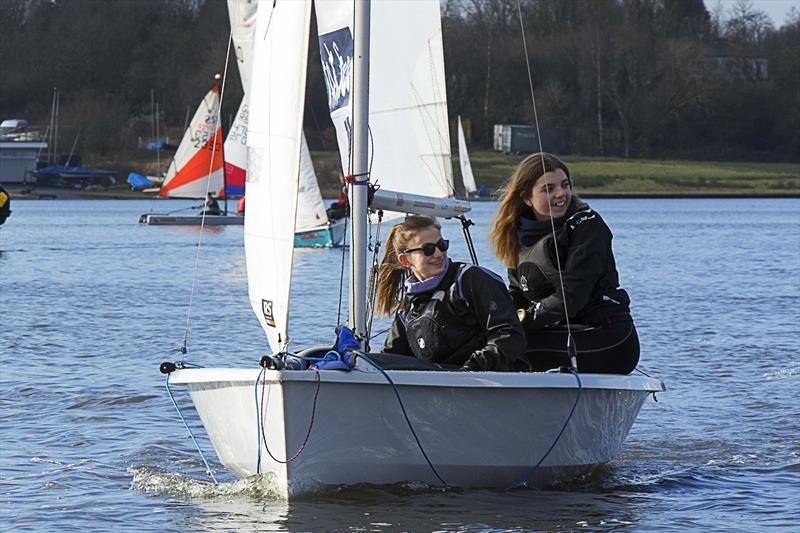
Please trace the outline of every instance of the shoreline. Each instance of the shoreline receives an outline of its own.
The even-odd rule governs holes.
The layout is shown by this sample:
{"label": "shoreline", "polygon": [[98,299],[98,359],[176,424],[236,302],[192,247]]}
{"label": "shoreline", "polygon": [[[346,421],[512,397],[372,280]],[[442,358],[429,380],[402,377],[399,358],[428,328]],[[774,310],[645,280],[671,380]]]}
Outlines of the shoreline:
{"label": "shoreline", "polygon": [[[35,200],[141,200],[169,200],[158,198],[151,194],[121,189],[113,189],[101,191],[93,191],[80,189],[42,188],[26,192],[24,188],[11,185],[4,185],[11,197],[12,201]],[[800,198],[800,191],[793,191],[769,193],[723,192],[705,192],[689,191],[682,193],[638,192],[583,192],[576,192],[581,198],[620,199],[720,199],[729,198],[733,199],[754,198]],[[323,194],[323,198],[332,200],[338,193]]]}

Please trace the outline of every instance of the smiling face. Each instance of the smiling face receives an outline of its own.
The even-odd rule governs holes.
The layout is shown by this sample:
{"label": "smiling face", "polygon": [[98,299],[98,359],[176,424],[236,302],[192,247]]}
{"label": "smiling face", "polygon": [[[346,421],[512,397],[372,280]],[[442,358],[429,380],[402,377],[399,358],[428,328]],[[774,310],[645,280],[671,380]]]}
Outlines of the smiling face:
{"label": "smiling face", "polygon": [[531,208],[537,220],[545,220],[561,218],[565,215],[572,198],[572,193],[569,178],[561,168],[547,172],[537,179],[528,195],[523,195],[523,202]]}
{"label": "smiling face", "polygon": [[[448,253],[436,248],[432,256],[427,256],[420,250],[405,253],[401,250],[397,250],[399,263],[405,268],[410,269],[416,278],[421,281],[430,278],[439,274],[444,270]],[[434,226],[430,226],[419,231],[409,239],[403,249],[417,249],[426,244],[435,244],[442,238],[440,230]]]}

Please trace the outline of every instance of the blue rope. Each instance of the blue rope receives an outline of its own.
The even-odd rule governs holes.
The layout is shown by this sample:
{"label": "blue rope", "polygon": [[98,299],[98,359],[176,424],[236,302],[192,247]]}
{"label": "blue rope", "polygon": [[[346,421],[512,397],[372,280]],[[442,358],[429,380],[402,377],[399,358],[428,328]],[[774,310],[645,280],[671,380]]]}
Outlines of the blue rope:
{"label": "blue rope", "polygon": [[165,385],[170,398],[180,418],[188,432],[205,465],[207,473],[208,473],[215,484],[218,484],[218,482],[197,441],[191,429],[183,416],[179,407],[171,391],[169,384],[169,379],[171,374],[167,374]]}
{"label": "blue rope", "polygon": [[408,416],[398,390],[395,384],[388,374],[379,366],[364,354],[359,354],[359,356],[368,362],[382,374],[392,386],[401,408],[402,412],[414,438],[422,454],[433,473],[443,486],[447,486],[448,485],[438,473],[426,453],[418,437]]}
{"label": "blue rope", "polygon": [[518,486],[523,484],[527,484],[529,480],[555,447],[566,428],[572,417],[578,404],[581,394],[582,384],[577,372],[574,370],[570,370],[570,373],[574,375],[577,381],[578,388],[576,397],[570,412],[561,429],[553,442],[547,451],[535,466],[524,476],[504,489],[505,491],[509,491]]}
{"label": "blue rope", "polygon": [[262,415],[258,398],[258,385],[265,368],[262,367],[255,382],[254,389],[255,402],[257,419],[257,437],[258,441],[257,448],[257,458],[256,473],[261,474],[261,419]]}

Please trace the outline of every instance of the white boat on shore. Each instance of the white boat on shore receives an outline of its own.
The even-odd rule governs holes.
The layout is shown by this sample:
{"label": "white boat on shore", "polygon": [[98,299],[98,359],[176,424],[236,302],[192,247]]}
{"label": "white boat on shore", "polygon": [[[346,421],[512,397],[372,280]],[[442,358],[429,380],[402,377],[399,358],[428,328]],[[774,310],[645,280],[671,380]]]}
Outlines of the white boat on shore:
{"label": "white boat on shore", "polygon": [[[647,395],[666,390],[661,380],[637,376],[560,373],[512,373],[415,370],[369,351],[368,255],[367,222],[369,208],[456,218],[469,210],[469,203],[454,199],[445,179],[410,179],[387,163],[403,154],[388,154],[392,135],[420,140],[413,132],[437,132],[435,149],[408,144],[405,160],[420,164],[421,171],[445,173],[449,152],[441,38],[438,0],[415,1],[411,4],[341,0],[315,3],[321,45],[342,55],[329,62],[329,101],[344,157],[352,139],[352,176],[361,177],[380,169],[384,187],[376,192],[369,207],[365,182],[354,179],[350,187],[351,212],[349,326],[360,346],[344,354],[318,347],[299,352],[290,349],[288,330],[294,230],[301,170],[302,119],[311,1],[260,5],[257,32],[266,37],[255,45],[252,94],[270,95],[261,100],[253,97],[249,136],[250,162],[245,230],[245,240],[250,302],[275,355],[262,358],[260,368],[193,368],[163,363],[169,383],[186,387],[220,461],[236,476],[267,475],[279,495],[289,499],[329,486],[409,482],[462,487],[508,488],[520,485],[537,486],[573,479],[612,459],[618,453]],[[307,363],[327,354],[339,358],[341,370],[316,370]],[[389,61],[396,54],[397,32],[402,32],[408,62]],[[377,147],[374,162],[368,156],[367,139]],[[370,24],[378,27],[371,41],[358,38],[369,35]],[[383,90],[409,106],[396,106]],[[367,99],[367,85],[380,98]],[[416,359],[394,356],[414,366]],[[269,78],[269,72],[281,72],[279,79]],[[432,191],[416,187],[438,187]]]}

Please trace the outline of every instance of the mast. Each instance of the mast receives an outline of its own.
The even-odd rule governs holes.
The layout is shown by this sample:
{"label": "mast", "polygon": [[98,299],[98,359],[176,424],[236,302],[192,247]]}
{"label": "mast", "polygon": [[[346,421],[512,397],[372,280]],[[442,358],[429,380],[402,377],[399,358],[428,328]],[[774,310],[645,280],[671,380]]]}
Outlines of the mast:
{"label": "mast", "polygon": [[352,223],[350,256],[351,270],[349,308],[349,325],[357,337],[362,339],[362,348],[368,348],[366,324],[366,305],[367,221],[368,199],[367,189],[368,177],[368,133],[369,87],[370,19],[370,1],[355,2],[354,25],[353,103],[352,147],[353,163],[353,176],[350,186],[350,195]]}
{"label": "mast", "polygon": [[[219,103],[216,116],[220,130],[221,144],[219,148],[222,159],[223,183],[224,207],[224,216],[228,215],[227,179],[226,172],[226,168],[224,156],[224,141],[225,137],[222,118],[221,116],[222,96],[221,88],[219,82],[221,78],[220,74],[216,73],[214,79],[214,84],[217,89],[217,93],[219,96]],[[212,162],[213,162],[215,155],[212,151]]]}

